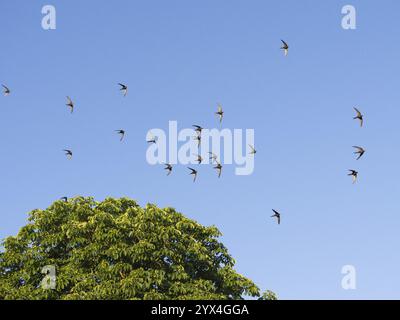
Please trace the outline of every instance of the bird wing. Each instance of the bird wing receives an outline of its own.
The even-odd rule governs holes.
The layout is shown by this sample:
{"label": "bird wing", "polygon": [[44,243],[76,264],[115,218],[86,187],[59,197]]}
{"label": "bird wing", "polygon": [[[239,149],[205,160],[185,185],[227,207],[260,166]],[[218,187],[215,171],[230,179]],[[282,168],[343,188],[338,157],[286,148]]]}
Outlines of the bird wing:
{"label": "bird wing", "polygon": [[285,41],[281,39],[281,41],[285,47],[288,47],[288,45]]}
{"label": "bird wing", "polygon": [[355,107],[353,107],[359,117],[360,116],[362,115],[360,111]]}

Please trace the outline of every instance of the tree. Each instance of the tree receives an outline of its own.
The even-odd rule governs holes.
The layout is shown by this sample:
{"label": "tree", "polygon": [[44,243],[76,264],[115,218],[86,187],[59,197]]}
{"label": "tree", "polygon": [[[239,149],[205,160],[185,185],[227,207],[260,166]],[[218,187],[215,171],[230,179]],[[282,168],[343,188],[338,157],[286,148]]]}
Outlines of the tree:
{"label": "tree", "polygon": [[[205,227],[170,208],[161,209],[148,203],[143,209],[135,201],[125,198],[118,199],[108,198],[102,202],[97,202],[92,198],[78,197],[67,201],[57,201],[45,210],[33,210],[29,215],[29,223],[20,230],[17,236],[8,237],[3,242],[3,249],[0,255],[0,299],[242,299],[244,295],[256,297],[260,295],[256,285],[233,269],[235,263],[225,246],[216,239],[221,235],[216,227]],[[51,290],[53,278],[52,267],[55,273],[54,286]]]}

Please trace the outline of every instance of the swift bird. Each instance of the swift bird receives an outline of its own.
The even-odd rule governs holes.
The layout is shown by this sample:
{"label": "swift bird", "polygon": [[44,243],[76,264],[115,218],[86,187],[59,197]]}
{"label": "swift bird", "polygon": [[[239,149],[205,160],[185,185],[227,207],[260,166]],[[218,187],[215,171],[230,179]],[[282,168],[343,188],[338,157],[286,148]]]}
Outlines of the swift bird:
{"label": "swift bird", "polygon": [[203,129],[201,126],[195,125],[191,125],[196,128],[195,129],[195,131],[199,134],[197,135],[201,135],[201,133]]}
{"label": "swift bird", "polygon": [[62,197],[59,199],[65,202],[68,202],[68,198],[65,196],[63,197]]}
{"label": "swift bird", "polygon": [[163,165],[165,165],[165,168],[164,169],[168,171],[167,176],[171,174],[173,168],[171,164],[167,163]]}
{"label": "swift bird", "polygon": [[357,114],[354,118],[353,116],[353,119],[357,119],[360,120],[360,127],[364,126],[363,125],[363,117],[364,117],[360,111],[355,107],[354,106],[354,110],[355,110]]}
{"label": "swift bird", "polygon": [[65,97],[67,98],[67,102],[66,106],[70,107],[71,111],[72,114],[74,109],[74,104],[70,97],[69,96]]}
{"label": "swift bird", "polygon": [[217,161],[216,160],[217,164],[214,168],[215,169],[218,171],[218,178],[220,178],[222,171],[222,165]]}
{"label": "swift bird", "polygon": [[151,136],[150,140],[147,140],[148,143],[154,143],[155,144],[156,143],[156,139],[152,134],[150,131],[150,136]]}
{"label": "swift bird", "polygon": [[288,55],[288,51],[289,47],[287,43],[283,40],[281,40],[282,44],[283,44],[281,48],[280,49],[284,50],[284,55],[286,56]]}
{"label": "swift bird", "polygon": [[253,148],[255,147],[249,144],[249,146],[251,150],[249,154],[256,154],[257,151],[255,150],[257,149]]}
{"label": "swift bird", "polygon": [[196,162],[197,160],[198,164],[201,164],[203,160],[202,156],[199,154],[195,155],[197,154],[193,154],[196,156]]}
{"label": "swift bird", "polygon": [[194,138],[194,140],[197,140],[197,144],[199,148],[201,144],[201,135],[198,134],[192,138]]}
{"label": "swift bird", "polygon": [[219,117],[220,124],[222,121],[224,112],[221,105],[219,103],[218,105],[218,111],[214,113]]}
{"label": "swift bird", "polygon": [[280,224],[280,220],[281,220],[280,218],[281,214],[277,211],[273,209],[272,210],[274,213],[275,214],[270,217],[276,217],[277,219],[278,224]]}
{"label": "swift bird", "polygon": [[117,84],[120,86],[120,91],[122,91],[124,97],[127,95],[128,87],[127,85],[120,83]]}
{"label": "swift bird", "polygon": [[357,146],[354,146],[352,147],[358,150],[354,152],[354,154],[358,154],[358,156],[356,160],[358,160],[362,157],[365,152],[365,149],[361,147]]}
{"label": "swift bird", "polygon": [[197,175],[197,170],[196,170],[192,168],[188,167],[188,168],[191,172],[189,174],[194,176],[193,181],[194,182],[195,182]]}
{"label": "swift bird", "polygon": [[2,83],[3,91],[4,96],[8,96],[11,92],[9,88],[3,84]]}
{"label": "swift bird", "polygon": [[72,155],[72,151],[67,149],[62,150],[64,151],[66,156],[67,156],[68,159],[71,159],[73,154]]}
{"label": "swift bird", "polygon": [[356,183],[358,175],[358,172],[355,170],[349,169],[350,174],[349,172],[348,176],[352,176],[353,184]]}
{"label": "swift bird", "polygon": [[121,129],[119,130],[115,130],[115,132],[118,132],[116,133],[121,135],[120,140],[121,142],[123,140],[125,133],[125,131]]}
{"label": "swift bird", "polygon": [[212,152],[208,152],[210,155],[209,160],[212,160],[211,163],[215,162],[219,162],[217,161],[218,157],[218,156]]}

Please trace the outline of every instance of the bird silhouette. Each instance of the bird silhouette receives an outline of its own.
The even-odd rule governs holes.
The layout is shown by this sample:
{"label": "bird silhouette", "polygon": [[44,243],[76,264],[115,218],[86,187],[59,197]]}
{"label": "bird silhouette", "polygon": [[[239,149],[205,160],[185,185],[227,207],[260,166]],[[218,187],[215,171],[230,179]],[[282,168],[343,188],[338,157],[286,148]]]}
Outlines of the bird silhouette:
{"label": "bird silhouette", "polygon": [[257,151],[255,150],[257,149],[253,148],[255,147],[249,144],[248,146],[249,146],[251,150],[250,150],[249,154],[256,154]]}
{"label": "bird silhouette", "polygon": [[198,134],[192,138],[195,140],[197,140],[197,146],[200,147],[201,143],[201,136],[202,135]]}
{"label": "bird silhouette", "polygon": [[286,56],[288,55],[288,51],[289,47],[287,43],[283,40],[281,40],[282,44],[283,44],[280,49],[284,50],[284,55]]}
{"label": "bird silhouette", "polygon": [[356,183],[358,176],[358,172],[355,170],[349,169],[350,174],[349,172],[348,176],[352,176],[353,184]]}
{"label": "bird silhouette", "polygon": [[220,178],[222,171],[223,166],[217,161],[216,160],[217,164],[218,165],[214,166],[214,170],[215,168],[218,172],[218,178]]}
{"label": "bird silhouette", "polygon": [[124,97],[127,95],[128,87],[127,85],[120,83],[117,84],[120,86],[120,91],[122,91]]}
{"label": "bird silhouette", "polygon": [[196,155],[196,161],[199,163],[197,164],[201,164],[203,160],[202,156],[199,154],[194,154],[195,157]]}
{"label": "bird silhouette", "polygon": [[74,108],[74,104],[70,97],[69,96],[65,97],[67,98],[67,102],[66,104],[70,109],[71,115],[73,112]]}
{"label": "bird silhouette", "polygon": [[273,209],[271,210],[275,213],[270,217],[276,217],[277,219],[277,223],[280,224],[281,216],[281,214],[277,211]]}
{"label": "bird silhouette", "polygon": [[352,147],[358,150],[354,152],[354,154],[358,154],[358,156],[356,160],[358,160],[362,157],[365,152],[365,149],[361,147],[357,146],[354,146]]}
{"label": "bird silhouette", "polygon": [[68,159],[72,159],[72,155],[73,155],[72,151],[67,149],[62,150],[64,151],[66,156],[67,156]]}
{"label": "bird silhouette", "polygon": [[59,199],[65,202],[68,202],[68,197],[64,196],[65,197],[62,197]]}
{"label": "bird silhouette", "polygon": [[11,92],[9,88],[3,84],[2,83],[3,91],[4,96],[8,96]]}
{"label": "bird silhouette", "polygon": [[152,135],[151,131],[150,134],[151,138],[148,140],[146,141],[149,143],[154,143],[155,145],[156,141],[156,138]]}
{"label": "bird silhouette", "polygon": [[214,113],[219,117],[219,120],[221,124],[223,118],[224,112],[221,105],[219,104],[218,103],[218,108],[217,112]]}
{"label": "bird silhouette", "polygon": [[168,171],[167,176],[171,174],[173,168],[171,164],[167,163],[163,165],[165,165],[165,168],[164,169]]}
{"label": "bird silhouette", "polygon": [[197,170],[196,170],[192,168],[188,167],[188,168],[191,172],[189,174],[194,176],[193,181],[194,182],[196,181],[197,175]]}
{"label": "bird silhouette", "polygon": [[353,119],[358,119],[360,122],[360,127],[364,126],[363,125],[364,119],[364,117],[360,111],[355,107],[354,106],[354,110],[355,110],[357,114]]}
{"label": "bird silhouette", "polygon": [[122,141],[125,135],[125,131],[121,129],[120,130],[116,130],[114,131],[118,133],[116,134],[120,134],[120,141]]}

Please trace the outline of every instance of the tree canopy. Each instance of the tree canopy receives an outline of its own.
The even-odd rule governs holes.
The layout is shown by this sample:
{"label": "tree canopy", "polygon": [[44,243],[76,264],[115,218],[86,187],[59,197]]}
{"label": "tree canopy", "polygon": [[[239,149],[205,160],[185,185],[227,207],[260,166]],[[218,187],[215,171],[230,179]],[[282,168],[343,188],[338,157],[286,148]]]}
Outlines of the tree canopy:
{"label": "tree canopy", "polygon": [[66,201],[58,200],[45,210],[34,210],[29,213],[28,224],[22,228],[16,236],[10,236],[3,241],[0,257],[0,299],[241,299],[245,296],[260,297],[259,288],[251,281],[234,270],[234,260],[229,254],[226,247],[217,239],[221,234],[215,226],[205,227],[170,208],[161,209],[154,205],[149,204],[142,208],[135,201],[125,198],[118,199],[108,198],[100,203],[89,197],[79,197]]}

